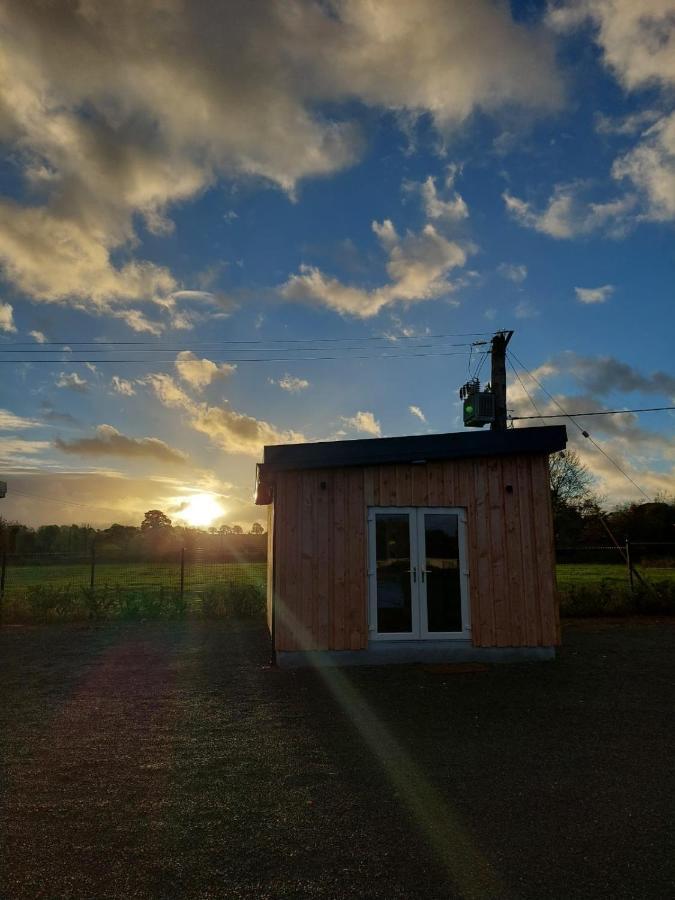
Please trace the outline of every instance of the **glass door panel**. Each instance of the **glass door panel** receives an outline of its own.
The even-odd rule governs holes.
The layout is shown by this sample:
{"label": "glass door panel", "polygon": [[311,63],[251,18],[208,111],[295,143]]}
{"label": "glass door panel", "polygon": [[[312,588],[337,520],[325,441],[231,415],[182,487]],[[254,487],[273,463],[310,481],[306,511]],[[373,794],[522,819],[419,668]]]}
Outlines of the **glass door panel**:
{"label": "glass door panel", "polygon": [[462,631],[462,592],[460,572],[459,529],[459,516],[455,513],[445,513],[423,512],[423,558],[420,562],[421,572],[421,584],[426,601],[427,625],[427,632],[455,633]]}
{"label": "glass door panel", "polygon": [[407,513],[377,513],[375,519],[377,633],[413,633],[413,605],[411,575],[412,569],[411,560],[410,517]]}

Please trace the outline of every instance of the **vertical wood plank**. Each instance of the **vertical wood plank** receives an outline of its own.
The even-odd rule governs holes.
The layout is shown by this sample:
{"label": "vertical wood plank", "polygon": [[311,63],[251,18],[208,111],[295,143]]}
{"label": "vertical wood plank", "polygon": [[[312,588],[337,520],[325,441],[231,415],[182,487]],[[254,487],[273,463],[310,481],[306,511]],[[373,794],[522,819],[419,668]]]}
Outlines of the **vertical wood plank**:
{"label": "vertical wood plank", "polygon": [[539,614],[539,584],[537,572],[539,562],[536,557],[531,472],[530,458],[521,456],[516,461],[520,507],[520,539],[523,562],[523,595],[525,640],[527,646],[537,646],[541,644],[541,626]]}
{"label": "vertical wood plank", "polygon": [[483,460],[473,460],[473,475],[474,495],[471,504],[475,526],[476,556],[474,560],[474,570],[470,577],[472,599],[473,641],[479,646],[495,646],[495,629],[493,595],[493,577],[490,548],[489,505],[488,485]]}
{"label": "vertical wood plank", "polygon": [[313,649],[312,642],[314,623],[314,577],[314,505],[313,499],[314,487],[313,473],[306,471],[298,474],[301,515],[300,594],[298,605],[298,616],[303,627],[302,638],[303,647],[297,649]]}
{"label": "vertical wood plank", "polygon": [[492,570],[492,592],[495,622],[495,641],[497,646],[508,646],[509,630],[505,557],[503,488],[499,458],[489,457],[486,462],[486,473],[488,481],[490,519],[490,551]]}
{"label": "vertical wood plank", "polygon": [[347,613],[347,627],[350,649],[360,649],[367,646],[366,580],[367,576],[366,553],[366,510],[364,498],[363,469],[353,469],[349,471],[348,500],[348,533],[349,593]]}
{"label": "vertical wood plank", "polygon": [[332,562],[332,540],[333,526],[331,505],[332,483],[332,472],[320,469],[316,474],[315,489],[315,546],[314,569],[315,593],[314,599],[315,609],[315,630],[316,646],[320,649],[330,649],[331,607],[332,581],[333,577]]}
{"label": "vertical wood plank", "polygon": [[345,610],[347,595],[346,564],[345,503],[345,471],[341,469],[335,471],[333,485],[334,497],[333,501],[334,519],[333,565],[334,569],[333,600],[332,648],[337,650],[346,649],[345,636]]}
{"label": "vertical wood plank", "polygon": [[396,505],[401,506],[412,506],[412,477],[410,465],[397,465],[397,474],[398,496]]}
{"label": "vertical wood plank", "polygon": [[547,645],[555,645],[558,639],[557,614],[557,591],[555,569],[554,541],[551,508],[548,461],[546,455],[532,456],[532,493],[535,512],[536,534],[536,548],[540,586],[539,600],[542,631],[542,644]]}
{"label": "vertical wood plank", "polygon": [[413,506],[428,506],[428,492],[426,464],[417,464],[411,466],[412,478],[412,488]]}
{"label": "vertical wood plank", "polygon": [[267,507],[267,549],[266,572],[266,609],[268,630],[272,633],[272,615],[274,591],[274,502],[270,502]]}
{"label": "vertical wood plank", "polygon": [[509,646],[522,646],[526,644],[525,625],[525,599],[523,591],[523,567],[522,546],[520,538],[520,498],[517,474],[516,457],[508,456],[501,459],[504,505],[504,518],[506,561],[506,578],[508,590],[507,598],[509,613]]}
{"label": "vertical wood plank", "polygon": [[285,578],[287,569],[286,554],[286,519],[288,512],[286,502],[285,479],[285,473],[277,473],[275,488],[275,514],[277,521],[277,539],[275,543],[274,580],[275,596],[274,600],[276,609],[275,624],[277,649],[284,650],[293,648],[289,637],[285,612]]}

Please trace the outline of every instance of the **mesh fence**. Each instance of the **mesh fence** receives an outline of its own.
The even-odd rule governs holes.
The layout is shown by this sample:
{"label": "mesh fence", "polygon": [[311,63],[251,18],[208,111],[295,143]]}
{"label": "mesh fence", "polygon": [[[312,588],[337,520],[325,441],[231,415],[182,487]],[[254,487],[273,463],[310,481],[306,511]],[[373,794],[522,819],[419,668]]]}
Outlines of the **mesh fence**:
{"label": "mesh fence", "polygon": [[236,585],[253,585],[264,592],[266,580],[265,558],[233,560],[231,554],[223,558],[211,549],[181,549],[152,556],[140,556],[111,551],[98,551],[94,548],[89,554],[45,554],[3,555],[0,560],[1,572],[0,590],[5,599],[17,598],[38,588],[89,589],[109,589],[147,593],[158,592],[174,592],[186,597],[197,597],[211,590]]}

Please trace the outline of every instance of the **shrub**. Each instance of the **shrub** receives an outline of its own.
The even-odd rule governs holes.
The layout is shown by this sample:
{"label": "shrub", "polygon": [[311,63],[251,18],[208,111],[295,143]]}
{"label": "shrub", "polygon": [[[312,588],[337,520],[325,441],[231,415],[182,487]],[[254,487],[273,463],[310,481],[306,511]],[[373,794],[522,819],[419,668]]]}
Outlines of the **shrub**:
{"label": "shrub", "polygon": [[204,592],[201,606],[203,615],[208,618],[230,617],[244,619],[259,619],[263,617],[265,608],[265,593],[262,584],[251,582],[233,582],[233,583],[210,588]]}
{"label": "shrub", "polygon": [[629,586],[606,580],[596,583],[572,585],[560,591],[560,609],[562,617],[618,616],[636,614],[644,614],[675,615],[675,580],[664,579],[659,581],[648,581],[646,585],[636,580],[633,592]]}

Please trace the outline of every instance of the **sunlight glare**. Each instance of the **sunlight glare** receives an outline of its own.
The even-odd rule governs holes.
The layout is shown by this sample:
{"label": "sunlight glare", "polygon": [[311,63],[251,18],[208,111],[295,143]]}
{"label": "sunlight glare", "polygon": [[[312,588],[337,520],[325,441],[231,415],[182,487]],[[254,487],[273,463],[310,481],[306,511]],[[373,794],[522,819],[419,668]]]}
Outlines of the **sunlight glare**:
{"label": "sunlight glare", "polygon": [[217,519],[224,515],[225,510],[223,508],[213,495],[207,494],[195,494],[186,501],[184,508],[180,511],[179,516],[189,525],[193,527],[208,527]]}

